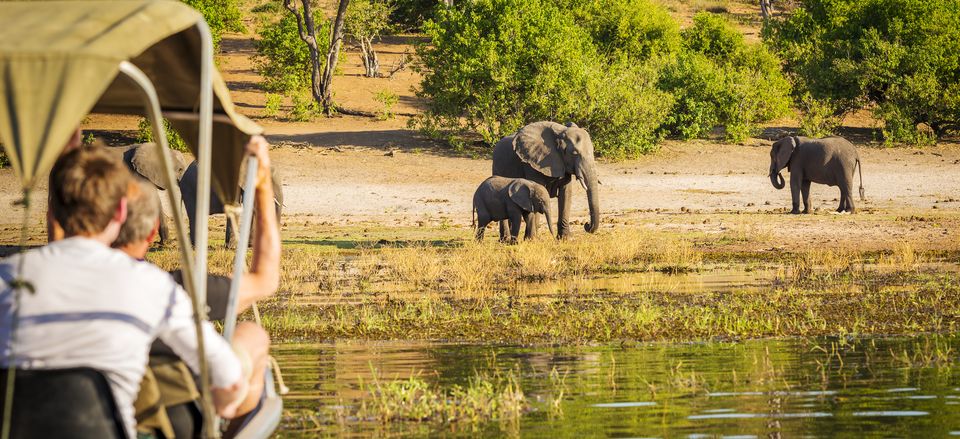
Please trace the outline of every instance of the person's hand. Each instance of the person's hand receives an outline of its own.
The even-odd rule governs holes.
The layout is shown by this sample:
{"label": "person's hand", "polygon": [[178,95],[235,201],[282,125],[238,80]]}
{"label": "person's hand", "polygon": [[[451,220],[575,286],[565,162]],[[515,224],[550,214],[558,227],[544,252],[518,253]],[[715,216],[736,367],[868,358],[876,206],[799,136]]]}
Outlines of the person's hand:
{"label": "person's hand", "polygon": [[258,169],[257,174],[256,187],[260,188],[270,183],[270,169],[269,144],[263,136],[255,135],[250,140],[246,146],[246,152],[258,159]]}
{"label": "person's hand", "polygon": [[212,388],[213,402],[218,415],[219,416],[226,419],[231,419],[237,416],[237,410],[244,401],[249,385],[244,379],[227,388]]}

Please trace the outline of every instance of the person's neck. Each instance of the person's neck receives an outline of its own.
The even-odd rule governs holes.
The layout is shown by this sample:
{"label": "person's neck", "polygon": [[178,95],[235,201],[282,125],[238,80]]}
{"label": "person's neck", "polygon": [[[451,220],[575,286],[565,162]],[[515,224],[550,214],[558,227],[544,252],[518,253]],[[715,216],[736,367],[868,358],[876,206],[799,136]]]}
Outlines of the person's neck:
{"label": "person's neck", "polygon": [[147,253],[149,249],[150,244],[146,242],[139,243],[134,243],[125,245],[118,248],[133,259],[144,260]]}
{"label": "person's neck", "polygon": [[115,240],[119,233],[120,227],[121,225],[113,221],[111,221],[105,229],[98,233],[91,233],[72,235],[75,236],[82,237],[102,244],[105,246],[110,247],[111,243]]}

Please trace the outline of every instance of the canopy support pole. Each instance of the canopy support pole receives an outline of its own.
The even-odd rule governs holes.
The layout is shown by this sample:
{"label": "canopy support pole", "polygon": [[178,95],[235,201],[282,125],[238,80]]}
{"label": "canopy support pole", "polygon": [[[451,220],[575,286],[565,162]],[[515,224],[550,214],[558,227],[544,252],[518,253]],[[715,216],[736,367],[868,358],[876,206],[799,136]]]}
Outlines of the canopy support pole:
{"label": "canopy support pole", "polygon": [[202,329],[202,322],[205,318],[206,302],[199,300],[198,290],[202,284],[205,288],[205,282],[199,284],[194,274],[197,270],[191,257],[192,251],[186,227],[186,222],[180,209],[181,195],[175,178],[166,135],[162,120],[162,114],[157,93],[151,81],[138,67],[127,61],[120,63],[120,71],[140,87],[143,94],[147,117],[151,123],[154,138],[160,146],[158,152],[165,171],[163,175],[167,189],[168,200],[171,203],[181,257],[181,264],[185,286],[193,302],[195,328],[198,340],[198,353],[201,382],[205,419],[213,417],[212,404],[209,391],[208,373]]}
{"label": "canopy support pole", "polygon": [[[196,287],[196,300],[201,306],[195,308],[202,319],[207,320],[206,308],[207,300],[207,257],[208,223],[211,181],[213,92],[212,85],[213,57],[213,45],[209,25],[202,19],[197,22],[201,43],[200,62],[198,148],[198,179],[196,217],[196,244],[195,255],[197,269],[194,274]],[[204,405],[202,437],[220,438],[219,421],[212,403],[208,370],[204,367],[200,370],[201,389]],[[198,327],[198,342],[202,340]]]}
{"label": "canopy support pole", "polygon": [[[258,159],[251,155],[247,160],[242,209],[239,227],[239,236],[234,261],[233,272],[230,285],[229,299],[227,304],[224,327],[224,337],[232,342],[234,332],[237,322],[237,312],[239,297],[239,287],[242,276],[246,270],[246,257],[253,217],[256,178],[258,169]],[[272,208],[272,206],[264,207],[259,208]]]}

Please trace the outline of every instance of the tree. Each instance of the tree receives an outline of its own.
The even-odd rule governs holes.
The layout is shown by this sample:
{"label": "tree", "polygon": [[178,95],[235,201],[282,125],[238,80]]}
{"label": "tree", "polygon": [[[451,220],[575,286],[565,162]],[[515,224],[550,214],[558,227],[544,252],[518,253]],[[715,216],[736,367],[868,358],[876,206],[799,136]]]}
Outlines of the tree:
{"label": "tree", "polygon": [[378,57],[372,43],[384,32],[389,29],[389,22],[393,9],[392,4],[385,0],[353,0],[348,8],[345,26],[347,34],[351,36],[356,41],[360,48],[362,62],[365,68],[365,77],[380,77]]}
{"label": "tree", "polygon": [[314,99],[327,115],[332,115],[336,109],[335,105],[332,100],[331,85],[333,74],[336,68],[343,37],[343,30],[346,13],[350,0],[339,0],[339,6],[330,35],[330,45],[325,57],[321,58],[321,51],[317,41],[317,30],[310,0],[300,0],[301,9],[297,7],[296,0],[284,0],[284,6],[296,18],[299,37],[307,46],[310,52],[311,68],[311,91]]}

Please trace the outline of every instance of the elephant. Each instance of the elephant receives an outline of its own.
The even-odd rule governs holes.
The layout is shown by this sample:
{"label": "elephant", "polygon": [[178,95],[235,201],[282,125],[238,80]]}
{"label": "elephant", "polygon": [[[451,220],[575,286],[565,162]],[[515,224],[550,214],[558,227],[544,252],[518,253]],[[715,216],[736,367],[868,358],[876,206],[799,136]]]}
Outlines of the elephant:
{"label": "elephant", "polygon": [[782,189],[786,186],[780,171],[789,166],[792,201],[791,214],[799,214],[800,197],[802,196],[805,214],[810,212],[810,186],[812,182],[840,187],[840,201],[837,212],[855,212],[853,197],[854,172],[859,166],[860,174],[859,194],[861,201],[865,200],[862,176],[862,166],[854,145],[842,137],[830,137],[819,139],[794,136],[787,136],[775,142],[770,151],[771,162],[769,170],[770,181],[776,189]]}
{"label": "elephant", "polygon": [[[572,192],[571,180],[574,176],[586,190],[591,220],[583,226],[586,231],[592,233],[598,229],[600,221],[599,180],[594,158],[594,147],[589,133],[572,122],[564,125],[547,120],[526,125],[514,134],[502,138],[494,147],[492,173],[496,176],[527,179],[544,186],[551,198],[558,197],[557,236],[563,238],[570,234],[568,225]],[[505,235],[506,224],[501,221],[501,236]]]}
{"label": "elephant", "polygon": [[492,221],[509,220],[510,242],[516,242],[519,233],[521,220],[526,223],[525,239],[531,239],[535,237],[536,231],[536,223],[532,218],[538,213],[543,213],[546,217],[551,234],[553,236],[552,216],[549,204],[549,195],[545,187],[532,181],[519,178],[506,178],[493,175],[480,184],[473,197],[473,211],[476,216],[474,224],[476,228],[475,236],[478,241],[482,240],[486,226]]}
{"label": "elephant", "polygon": [[[197,162],[193,161],[188,165],[179,182],[182,198],[189,222],[189,231],[191,243],[195,245],[195,231],[196,209],[198,174]],[[275,167],[271,167],[271,177],[278,225],[283,205],[282,181],[279,173]],[[224,213],[224,205],[214,191],[211,188],[209,214],[217,214]],[[225,235],[225,245],[230,248],[234,236],[232,224],[227,220]]]}
{"label": "elephant", "polygon": [[[165,171],[162,163],[158,157],[157,152],[158,146],[154,143],[144,143],[115,148],[107,148],[110,152],[121,155],[124,162],[133,174],[151,183],[159,190],[168,190],[163,175]],[[170,150],[175,179],[179,179],[187,167],[187,163],[182,153],[175,150]],[[169,239],[169,232],[165,217],[161,211],[160,217],[159,240],[160,246],[164,246]],[[160,197],[159,192],[155,191],[151,196]]]}

